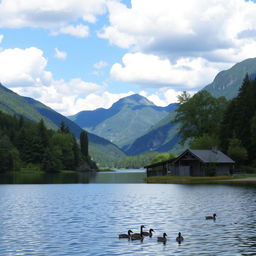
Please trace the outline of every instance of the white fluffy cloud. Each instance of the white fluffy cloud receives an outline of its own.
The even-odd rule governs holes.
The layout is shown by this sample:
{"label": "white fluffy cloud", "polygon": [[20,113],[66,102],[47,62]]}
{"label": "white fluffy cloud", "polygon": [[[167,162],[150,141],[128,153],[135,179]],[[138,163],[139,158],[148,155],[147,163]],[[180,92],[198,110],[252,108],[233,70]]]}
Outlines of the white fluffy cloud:
{"label": "white fluffy cloud", "polygon": [[62,27],[70,22],[80,19],[84,20],[86,22],[96,22],[96,16],[103,14],[106,10],[106,0],[67,0],[63,1],[55,0],[9,0],[2,0],[0,3],[0,26],[9,27],[14,27],[16,28],[28,26],[32,27],[55,28]]}
{"label": "white fluffy cloud", "polygon": [[59,48],[55,48],[55,57],[59,59],[66,59],[67,55],[67,53],[58,49]]}
{"label": "white fluffy cloud", "polygon": [[[92,110],[100,107],[109,108],[110,106],[121,98],[128,96],[134,93],[132,90],[126,93],[109,93],[106,86],[90,82],[87,82],[79,78],[73,78],[68,81],[60,80],[54,80],[50,71],[46,71],[47,65],[47,61],[44,56],[42,50],[32,47],[33,48],[21,49],[7,49],[0,53],[0,72],[1,82],[6,86],[10,88],[19,94],[37,99],[47,105],[59,112],[65,115],[71,115],[83,110]],[[168,88],[162,88],[157,92],[149,94],[144,91],[140,92],[140,94],[147,97],[157,105],[163,106],[176,101],[176,96],[181,92]],[[96,67],[100,68],[105,65],[103,62],[98,62]]]}
{"label": "white fluffy cloud", "polygon": [[57,31],[52,32],[53,35],[66,34],[77,37],[84,38],[88,37],[89,35],[89,27],[85,25],[80,24],[75,26],[71,25],[70,25],[62,27]]}
{"label": "white fluffy cloud", "polygon": [[[169,55],[183,55],[201,54],[201,56],[210,51],[221,49],[239,48],[239,43],[246,44],[246,40],[251,40],[251,33],[244,33],[256,30],[256,21],[254,17],[256,10],[256,3],[250,1],[238,0],[188,0],[161,0],[157,1],[151,0],[131,0],[131,8],[126,7],[125,5],[116,1],[112,1],[108,3],[110,25],[105,27],[101,32],[99,36],[109,39],[110,42],[120,47],[133,48],[140,51]],[[240,36],[243,32],[243,37]]]}
{"label": "white fluffy cloud", "polygon": [[[182,95],[180,94],[184,91],[180,91],[168,88],[169,87],[164,87],[154,93],[149,93],[145,91],[141,91],[139,94],[145,97],[146,97],[156,105],[159,106],[166,106],[172,103],[174,103],[178,102],[178,95]],[[191,91],[187,91],[191,96],[195,94],[196,92],[197,91],[189,90]]]}
{"label": "white fluffy cloud", "polygon": [[7,49],[1,52],[0,53],[0,81],[3,85],[8,87],[20,94],[26,96],[31,97],[43,102],[43,103],[64,114],[74,114],[79,111],[90,108],[90,104],[96,107],[97,105],[102,106],[109,105],[106,103],[109,98],[112,103],[115,98],[110,96],[105,100],[103,105],[97,103],[102,101],[95,102],[93,98],[91,104],[89,95],[100,95],[106,91],[106,86],[90,82],[87,82],[79,78],[73,78],[68,81],[60,80],[54,80],[51,72],[46,70],[47,66],[47,60],[43,55],[43,51],[34,47],[22,49],[17,48],[13,49]]}
{"label": "white fluffy cloud", "polygon": [[4,37],[4,35],[0,34],[0,43],[1,43]]}
{"label": "white fluffy cloud", "polygon": [[230,67],[237,62],[256,56],[256,21],[255,17],[256,9],[256,3],[251,1],[237,0],[178,0],[161,0],[157,1],[151,0],[131,0],[131,8],[117,1],[108,2],[109,18],[110,24],[100,31],[99,36],[108,40],[112,44],[125,48],[130,52],[124,55],[121,63],[116,63],[112,66],[111,73],[112,78],[124,82],[136,83],[148,87],[161,87],[167,85],[173,88],[188,89],[203,86],[212,81],[215,75],[220,71]]}
{"label": "white fluffy cloud", "polygon": [[[111,93],[107,91],[105,91],[101,93],[92,93],[82,98],[79,98],[74,101],[73,102],[73,108],[80,111],[83,110],[93,110],[97,108],[107,108],[111,107],[113,103],[124,97],[134,94],[134,92],[130,91],[126,93]],[[77,113],[71,108],[70,107],[70,112]]]}
{"label": "white fluffy cloud", "polygon": [[25,49],[14,48],[16,49],[7,49],[1,52],[0,53],[0,75],[1,83],[5,84],[9,87],[18,86],[39,86],[43,84],[48,86],[51,82],[52,78],[52,74],[45,70],[47,64],[47,60],[43,57],[43,53],[40,49],[33,47]]}
{"label": "white fluffy cloud", "polygon": [[111,74],[114,79],[124,82],[137,83],[149,87],[157,87],[165,85],[168,85],[176,87],[192,88],[204,85],[210,82],[212,78],[220,68],[220,65],[225,66],[225,64],[218,64],[211,63],[201,58],[181,58],[175,63],[171,63],[169,59],[153,55],[138,53],[128,53],[122,58],[123,65],[117,63],[112,66]]}
{"label": "white fluffy cloud", "polygon": [[[66,116],[75,114],[81,111],[86,110],[93,110],[97,108],[109,108],[114,103],[121,98],[135,93],[134,92],[120,93],[117,94],[108,92],[105,88],[99,85],[83,82],[85,81],[70,81],[66,83],[63,81],[55,81],[55,83],[50,86],[42,86],[41,88],[31,87],[22,87],[12,88],[15,92],[21,95],[24,95],[35,98],[50,107]],[[81,91],[79,83],[83,83],[85,87],[84,88],[84,93],[79,95],[79,97],[77,93]]]}

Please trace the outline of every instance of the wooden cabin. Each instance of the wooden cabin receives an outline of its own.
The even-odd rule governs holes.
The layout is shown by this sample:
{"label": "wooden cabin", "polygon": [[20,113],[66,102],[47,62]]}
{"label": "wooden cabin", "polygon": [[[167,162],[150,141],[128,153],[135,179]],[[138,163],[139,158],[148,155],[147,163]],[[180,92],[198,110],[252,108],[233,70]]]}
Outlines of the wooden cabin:
{"label": "wooden cabin", "polygon": [[196,150],[188,149],[176,158],[146,166],[145,167],[147,170],[147,176],[160,176],[164,175],[185,176],[211,176],[230,175],[234,167],[234,161],[229,157],[222,152],[218,150]]}
{"label": "wooden cabin", "polygon": [[173,161],[177,158],[174,158],[172,159],[160,162],[145,166],[144,168],[146,168],[147,172],[147,176],[161,176],[165,175],[172,174],[173,170]]}

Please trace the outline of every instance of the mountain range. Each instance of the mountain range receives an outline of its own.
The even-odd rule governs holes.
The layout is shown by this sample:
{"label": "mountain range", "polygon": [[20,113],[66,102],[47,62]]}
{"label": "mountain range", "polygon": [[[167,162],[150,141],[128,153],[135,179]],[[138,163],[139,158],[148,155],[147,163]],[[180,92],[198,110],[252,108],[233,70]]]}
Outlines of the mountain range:
{"label": "mountain range", "polygon": [[107,139],[126,151],[135,140],[145,134],[151,127],[164,118],[171,112],[175,110],[177,104],[171,104],[166,107],[160,107],[155,105],[146,98],[137,94],[135,94],[121,99],[115,103],[108,109],[99,108],[93,111],[83,111],[69,118],[84,129]]}
{"label": "mountain range", "polygon": [[[185,148],[178,144],[179,138],[176,136],[179,125],[171,122],[175,116],[175,112],[176,104],[171,104],[165,108],[156,106],[145,98],[139,95],[133,95],[122,99],[117,102],[109,109],[99,109],[92,111],[82,111],[69,118],[84,128],[98,135],[106,138],[112,141],[124,150],[127,155],[135,155],[151,151],[163,152],[170,151],[175,153],[179,153]],[[244,78],[247,72],[251,79],[255,79],[256,75],[256,58],[250,58],[236,64],[228,70],[222,71],[217,74],[212,83],[204,87],[202,90],[207,90],[215,97],[225,96],[228,100],[236,96]]]}
{"label": "mountain range", "polygon": [[[66,117],[60,114],[42,103],[31,98],[21,96],[8,89],[1,84],[0,85],[0,110],[6,113],[13,115],[22,116],[26,119],[34,122],[38,122],[43,119],[47,127],[52,129],[57,130],[60,126],[61,121],[64,121],[65,125],[69,127],[70,130],[78,139],[80,134],[83,129],[75,123],[70,120]],[[91,133],[88,133],[89,146],[89,150],[90,154],[95,161],[101,165],[104,165],[114,161],[119,158],[125,156],[125,153],[115,145],[106,139]]]}
{"label": "mountain range", "polygon": [[[108,109],[101,108],[91,111],[83,111],[67,118],[42,103],[31,98],[21,96],[8,89],[0,84],[0,110],[13,115],[23,115],[25,119],[32,121],[37,122],[43,119],[47,127],[56,130],[60,125],[61,121],[64,121],[74,135],[78,138],[80,133],[83,129],[88,131],[90,153],[93,159],[102,166],[110,166],[118,159],[127,155],[135,155],[151,151],[164,152],[170,151],[178,153],[184,149],[178,143],[180,139],[176,136],[179,125],[171,122],[175,116],[175,110],[178,104],[171,104],[166,107],[158,107],[146,98],[137,94],[132,95],[121,99],[115,103]],[[236,97],[246,72],[252,80],[256,78],[256,58],[251,58],[238,63],[229,69],[218,73],[212,82],[201,90],[208,90],[214,97],[224,96],[229,99]]]}

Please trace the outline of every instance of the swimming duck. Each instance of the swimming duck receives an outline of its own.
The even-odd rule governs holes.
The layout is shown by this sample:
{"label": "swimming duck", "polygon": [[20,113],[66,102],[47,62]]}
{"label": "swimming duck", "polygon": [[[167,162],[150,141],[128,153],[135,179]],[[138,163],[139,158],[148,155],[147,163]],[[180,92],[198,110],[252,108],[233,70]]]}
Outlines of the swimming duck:
{"label": "swimming duck", "polygon": [[131,240],[141,240],[141,242],[144,238],[144,236],[138,233],[134,234],[131,235]]}
{"label": "swimming duck", "polygon": [[179,232],[177,238],[176,236],[176,241],[180,243],[182,243],[180,242],[184,240],[185,239],[181,236],[181,232]]}
{"label": "swimming duck", "polygon": [[119,238],[130,238],[131,237],[131,233],[133,233],[133,231],[132,230],[128,230],[128,234],[119,234]]}
{"label": "swimming duck", "polygon": [[153,229],[149,229],[149,232],[144,231],[146,232],[142,232],[143,236],[147,236],[152,237],[153,234],[151,233],[155,231]]}
{"label": "swimming duck", "polygon": [[217,215],[214,213],[213,216],[205,216],[206,220],[215,220]]}
{"label": "swimming duck", "polygon": [[157,237],[157,241],[160,242],[164,242],[164,244],[167,240],[166,236],[168,235],[165,233],[163,233],[163,237]]}
{"label": "swimming duck", "polygon": [[143,235],[143,228],[145,228],[144,224],[143,226],[142,224],[140,227],[140,233],[135,233],[131,235],[131,239],[134,240],[143,240],[144,236]]}

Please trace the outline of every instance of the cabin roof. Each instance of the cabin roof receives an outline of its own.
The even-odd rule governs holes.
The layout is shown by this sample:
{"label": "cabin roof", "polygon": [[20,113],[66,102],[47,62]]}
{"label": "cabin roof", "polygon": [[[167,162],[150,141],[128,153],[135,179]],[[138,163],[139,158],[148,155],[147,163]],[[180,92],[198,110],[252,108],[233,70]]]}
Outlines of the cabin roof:
{"label": "cabin roof", "polygon": [[175,161],[174,160],[178,159],[177,158],[173,158],[165,161],[155,163],[150,165],[144,166],[144,168],[151,168],[167,164],[167,163],[171,163]]}
{"label": "cabin roof", "polygon": [[218,150],[200,150],[188,149],[182,153],[174,162],[178,161],[180,159],[188,152],[189,152],[197,158],[204,163],[235,163],[230,157],[226,155],[222,152]]}
{"label": "cabin roof", "polygon": [[235,162],[228,156],[222,152],[218,150],[203,150],[186,149],[181,155],[176,158],[173,158],[165,161],[159,162],[149,165],[148,165],[143,168],[153,168],[159,166],[164,165],[168,163],[174,163],[178,161],[180,159],[188,152],[189,152],[193,155],[200,161],[204,163],[227,163],[234,164]]}

